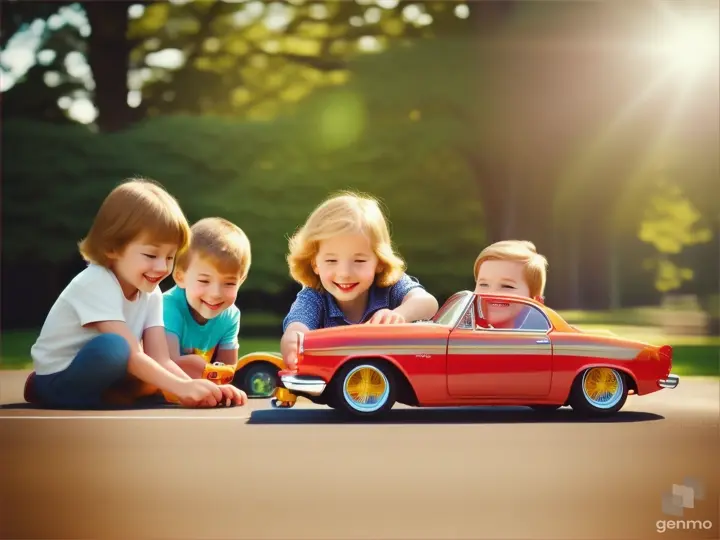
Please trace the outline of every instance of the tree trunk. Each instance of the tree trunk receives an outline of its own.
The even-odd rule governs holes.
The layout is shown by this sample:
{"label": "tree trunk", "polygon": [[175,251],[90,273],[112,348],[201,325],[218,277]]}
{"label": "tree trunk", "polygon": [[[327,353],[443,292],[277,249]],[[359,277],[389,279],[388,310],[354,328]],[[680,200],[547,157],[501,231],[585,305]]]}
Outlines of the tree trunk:
{"label": "tree trunk", "polygon": [[127,38],[128,22],[128,8],[130,3],[122,1],[112,2],[89,1],[83,3],[91,28],[91,34],[88,39],[88,62],[93,74],[95,84],[94,95],[94,103],[98,111],[96,123],[101,132],[114,132],[126,128],[136,120],[137,112],[127,104],[129,60],[132,44]]}
{"label": "tree trunk", "polygon": [[[552,226],[553,220],[553,208],[549,202],[553,196],[552,190],[542,178],[535,178],[529,182],[521,180],[534,169],[531,163],[522,160],[519,155],[515,161],[489,164],[483,164],[477,155],[470,158],[474,171],[484,209],[487,245],[502,240],[527,240],[534,243],[539,253],[547,256],[553,273],[563,266],[563,262],[553,259],[553,254],[557,252]],[[556,307],[567,307],[565,288],[560,286],[564,281],[560,280],[552,280],[553,285],[545,288],[546,301]]]}
{"label": "tree trunk", "polygon": [[580,221],[580,262],[579,266],[581,279],[581,305],[583,309],[596,310],[608,309],[610,304],[610,289],[609,285],[610,269],[610,247],[609,236],[605,225],[606,215],[600,207],[593,210],[592,217],[586,217]]}
{"label": "tree trunk", "polygon": [[560,222],[556,220],[551,248],[548,254],[549,265],[546,292],[547,303],[556,309],[582,309],[579,258],[579,247],[580,241],[578,229],[566,220]]}
{"label": "tree trunk", "polygon": [[610,309],[616,310],[622,308],[622,295],[620,269],[620,242],[613,236],[611,236],[610,251],[609,256],[610,260],[609,277],[609,286],[610,290],[609,305]]}

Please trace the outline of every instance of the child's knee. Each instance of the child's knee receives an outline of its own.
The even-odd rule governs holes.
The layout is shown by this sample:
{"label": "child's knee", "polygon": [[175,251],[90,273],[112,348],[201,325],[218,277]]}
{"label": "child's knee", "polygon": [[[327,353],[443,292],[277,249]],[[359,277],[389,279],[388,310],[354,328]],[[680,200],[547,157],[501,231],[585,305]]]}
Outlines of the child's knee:
{"label": "child's knee", "polygon": [[130,353],[130,348],[127,340],[118,334],[106,333],[96,337],[92,340],[93,352],[97,359],[101,359],[106,368],[115,370],[119,373],[124,373],[127,371]]}

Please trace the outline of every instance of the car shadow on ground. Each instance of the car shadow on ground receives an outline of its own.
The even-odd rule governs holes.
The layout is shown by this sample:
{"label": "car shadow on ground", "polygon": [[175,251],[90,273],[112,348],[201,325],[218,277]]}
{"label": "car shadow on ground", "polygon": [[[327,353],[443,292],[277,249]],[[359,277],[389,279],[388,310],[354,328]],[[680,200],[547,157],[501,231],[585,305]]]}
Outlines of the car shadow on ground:
{"label": "car shadow on ground", "polygon": [[252,411],[247,424],[323,424],[356,423],[411,424],[492,424],[533,423],[612,423],[645,422],[663,420],[663,416],[654,413],[630,411],[621,411],[609,417],[591,418],[582,417],[567,407],[551,412],[538,412],[525,407],[454,407],[452,408],[398,408],[391,410],[386,417],[375,419],[349,418],[341,413],[330,408],[314,409],[266,409]]}

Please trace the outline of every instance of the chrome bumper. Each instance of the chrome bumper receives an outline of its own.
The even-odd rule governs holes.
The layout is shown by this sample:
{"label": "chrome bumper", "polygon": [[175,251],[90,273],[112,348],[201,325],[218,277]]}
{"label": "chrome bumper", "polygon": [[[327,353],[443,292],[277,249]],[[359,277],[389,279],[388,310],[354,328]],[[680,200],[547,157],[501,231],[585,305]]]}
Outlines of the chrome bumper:
{"label": "chrome bumper", "polygon": [[676,388],[679,382],[679,376],[671,374],[665,379],[658,380],[658,384],[661,388],[665,388],[672,389]]}
{"label": "chrome bumper", "polygon": [[302,393],[314,396],[319,396],[325,390],[326,382],[318,377],[299,377],[296,375],[281,375],[281,382],[286,389],[292,392]]}

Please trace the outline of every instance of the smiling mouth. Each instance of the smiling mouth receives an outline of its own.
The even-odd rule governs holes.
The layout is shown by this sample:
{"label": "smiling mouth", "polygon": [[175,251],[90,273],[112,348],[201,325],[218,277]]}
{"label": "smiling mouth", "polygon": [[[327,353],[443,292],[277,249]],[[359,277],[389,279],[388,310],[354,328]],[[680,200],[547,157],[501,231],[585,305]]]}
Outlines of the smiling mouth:
{"label": "smiling mouth", "polygon": [[155,284],[159,282],[162,278],[162,276],[156,277],[151,277],[147,275],[144,274],[143,277],[148,281],[151,283]]}
{"label": "smiling mouth", "polygon": [[223,304],[223,302],[222,302],[215,304],[211,304],[207,302],[201,300],[202,303],[210,309],[214,311],[219,309]]}
{"label": "smiling mouth", "polygon": [[358,284],[359,283],[345,284],[341,284],[333,282],[335,286],[339,288],[340,290],[344,292],[348,292],[354,289]]}

